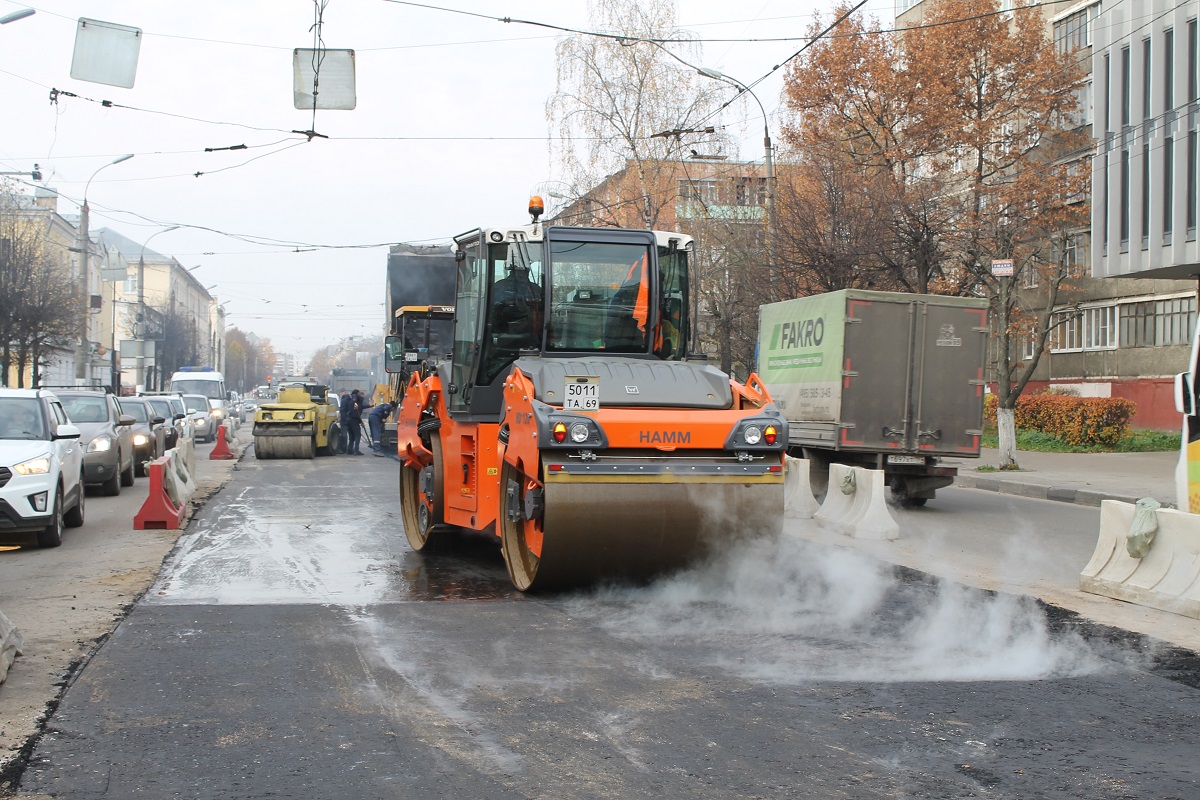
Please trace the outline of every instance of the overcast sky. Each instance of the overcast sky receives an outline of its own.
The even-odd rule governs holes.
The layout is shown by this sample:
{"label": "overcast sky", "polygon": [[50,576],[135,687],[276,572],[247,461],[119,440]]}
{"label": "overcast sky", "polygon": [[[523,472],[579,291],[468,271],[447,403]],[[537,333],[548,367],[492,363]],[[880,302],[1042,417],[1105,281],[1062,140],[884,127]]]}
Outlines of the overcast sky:
{"label": "overcast sky", "polygon": [[[93,228],[109,226],[140,242],[171,225],[185,226],[158,236],[150,246],[188,265],[226,308],[229,324],[270,339],[277,350],[306,360],[316,348],[352,335],[378,335],[383,329],[384,268],[388,243],[443,243],[458,233],[487,224],[524,223],[530,190],[552,176],[545,106],[555,87],[555,30],[480,18],[473,13],[587,29],[585,1],[434,0],[443,10],[383,0],[328,0],[323,15],[324,45],[356,50],[357,109],[317,112],[314,130],[331,138],[310,140],[291,131],[314,129],[312,114],[292,107],[292,48],[313,46],[314,3],[303,0],[210,0],[203,2],[51,0],[30,4],[0,0],[0,17],[30,6],[37,14],[0,27],[0,171],[28,171],[38,162],[46,184],[60,191],[59,212],[76,214],[89,176],[121,154],[136,157],[100,171],[87,189]],[[829,15],[833,0],[679,0],[677,21],[706,40],[804,36],[815,9]],[[124,89],[70,78],[76,27],[80,16],[137,27],[144,31],[134,88]],[[796,51],[801,42],[705,42],[703,63],[750,84]],[[741,158],[762,159],[761,114],[749,99],[731,105],[720,119],[743,142]],[[779,74],[754,89],[770,113],[779,108]],[[890,21],[893,0],[870,0],[863,10]],[[79,95],[50,101],[51,89]],[[250,149],[204,151],[240,145]]]}

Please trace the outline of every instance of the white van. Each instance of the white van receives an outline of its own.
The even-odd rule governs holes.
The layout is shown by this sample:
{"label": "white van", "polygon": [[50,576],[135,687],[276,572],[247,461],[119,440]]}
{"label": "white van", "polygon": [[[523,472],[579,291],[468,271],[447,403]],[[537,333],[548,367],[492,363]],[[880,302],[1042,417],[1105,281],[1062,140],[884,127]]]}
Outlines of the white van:
{"label": "white van", "polygon": [[171,375],[170,390],[178,394],[204,395],[208,400],[212,416],[217,426],[229,417],[228,394],[226,390],[223,375],[211,367],[185,366]]}

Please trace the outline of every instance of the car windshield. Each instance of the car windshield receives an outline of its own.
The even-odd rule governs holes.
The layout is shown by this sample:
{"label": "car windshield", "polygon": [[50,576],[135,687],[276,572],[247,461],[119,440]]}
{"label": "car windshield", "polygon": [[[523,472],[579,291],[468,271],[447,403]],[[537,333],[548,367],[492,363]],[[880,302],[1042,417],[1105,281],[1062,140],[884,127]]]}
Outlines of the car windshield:
{"label": "car windshield", "polygon": [[171,408],[172,415],[179,414],[186,414],[186,409],[182,400],[177,398],[172,398],[167,401],[170,410]]}
{"label": "car windshield", "polygon": [[72,423],[78,424],[85,423],[97,423],[106,422],[109,416],[106,398],[91,396],[61,396],[62,403],[67,414]]}
{"label": "car windshield", "polygon": [[147,401],[153,410],[154,414],[168,420],[173,417],[169,402],[165,400],[159,400],[151,399]]}
{"label": "car windshield", "polygon": [[40,401],[33,398],[0,398],[0,439],[47,439]]}
{"label": "car windshield", "polygon": [[201,396],[189,395],[184,397],[184,401],[188,411],[208,413],[210,409],[206,398]]}
{"label": "car windshield", "polygon": [[134,418],[136,422],[147,422],[148,420],[145,403],[141,401],[136,401],[122,400],[119,401],[122,412]]}
{"label": "car windshield", "polygon": [[222,385],[219,381],[208,379],[177,379],[172,382],[171,390],[204,395],[212,399],[223,399]]}

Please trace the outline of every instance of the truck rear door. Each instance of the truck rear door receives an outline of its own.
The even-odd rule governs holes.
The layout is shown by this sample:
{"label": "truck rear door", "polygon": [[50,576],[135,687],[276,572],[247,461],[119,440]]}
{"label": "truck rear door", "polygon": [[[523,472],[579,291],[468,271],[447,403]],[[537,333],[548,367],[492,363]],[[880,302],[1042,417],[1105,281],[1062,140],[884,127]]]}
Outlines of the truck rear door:
{"label": "truck rear door", "polygon": [[987,309],[940,303],[935,301],[918,303],[916,322],[914,387],[910,444],[926,455],[979,454],[984,390],[983,369],[987,339]]}

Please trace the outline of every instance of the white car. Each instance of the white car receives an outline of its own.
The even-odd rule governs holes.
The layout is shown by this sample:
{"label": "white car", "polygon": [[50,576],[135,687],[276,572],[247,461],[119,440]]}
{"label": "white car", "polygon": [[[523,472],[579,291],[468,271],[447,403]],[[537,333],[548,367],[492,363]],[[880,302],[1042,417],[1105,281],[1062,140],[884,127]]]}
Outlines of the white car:
{"label": "white car", "polygon": [[215,440],[219,420],[215,416],[207,398],[203,395],[189,394],[182,395],[185,406],[188,420],[192,426],[195,442],[211,442]]}
{"label": "white car", "polygon": [[56,547],[61,544],[63,527],[79,527],[84,523],[85,502],[83,465],[84,447],[80,443],[80,429],[71,423],[59,399],[52,391],[40,389],[0,389],[0,544],[35,544],[40,547]]}

